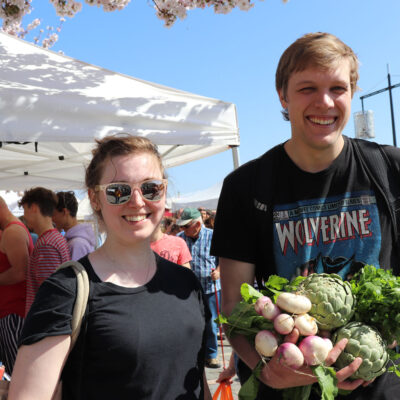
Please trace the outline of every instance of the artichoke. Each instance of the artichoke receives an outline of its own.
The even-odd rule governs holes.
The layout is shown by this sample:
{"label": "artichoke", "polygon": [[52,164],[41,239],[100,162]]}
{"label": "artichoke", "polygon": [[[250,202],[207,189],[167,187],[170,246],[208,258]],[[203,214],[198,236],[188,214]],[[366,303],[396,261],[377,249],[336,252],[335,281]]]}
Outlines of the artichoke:
{"label": "artichoke", "polygon": [[349,340],[347,345],[336,361],[335,366],[341,369],[347,366],[357,357],[361,357],[363,361],[359,369],[349,378],[354,379],[362,379],[368,381],[383,374],[386,370],[386,366],[389,359],[388,353],[386,350],[386,344],[379,332],[374,328],[359,322],[351,322],[338,330],[332,335],[332,340],[335,344],[341,339],[346,338]]}
{"label": "artichoke", "polygon": [[344,282],[340,276],[336,274],[311,274],[305,280],[301,282],[298,288],[298,293],[304,295],[310,299],[312,306],[309,314],[315,318],[320,329],[331,331],[344,325],[351,319],[354,313],[355,299],[352,293],[351,286],[348,282]]}

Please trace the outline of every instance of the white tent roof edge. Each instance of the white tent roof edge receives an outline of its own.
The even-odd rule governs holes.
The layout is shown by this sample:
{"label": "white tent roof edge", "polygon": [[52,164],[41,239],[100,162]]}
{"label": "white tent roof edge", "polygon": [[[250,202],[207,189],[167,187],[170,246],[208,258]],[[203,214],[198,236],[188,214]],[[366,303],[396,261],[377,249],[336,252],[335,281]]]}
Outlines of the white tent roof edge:
{"label": "white tent roof edge", "polygon": [[236,108],[234,104],[145,81],[125,75],[53,52],[4,33],[0,31],[0,89],[2,93],[0,101],[0,157],[2,161],[0,171],[0,190],[23,190],[38,184],[57,190],[81,189],[83,185],[84,167],[90,159],[94,139],[123,132],[133,135],[145,136],[158,145],[167,168],[179,165],[238,147],[240,142]]}

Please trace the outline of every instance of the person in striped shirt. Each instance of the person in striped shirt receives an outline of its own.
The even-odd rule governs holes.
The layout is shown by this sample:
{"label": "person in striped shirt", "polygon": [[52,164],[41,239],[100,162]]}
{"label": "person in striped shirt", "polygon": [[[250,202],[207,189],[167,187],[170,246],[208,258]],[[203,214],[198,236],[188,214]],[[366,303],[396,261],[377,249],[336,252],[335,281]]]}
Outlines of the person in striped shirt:
{"label": "person in striped shirt", "polygon": [[60,264],[70,260],[70,251],[66,240],[53,225],[52,216],[57,203],[57,198],[54,192],[48,189],[41,187],[36,187],[24,192],[25,193],[18,204],[24,208],[24,214],[28,227],[32,229],[38,236],[34,249],[30,257],[27,271],[26,290],[26,300],[25,315],[27,314],[34,300],[36,294],[42,282],[52,274]]}

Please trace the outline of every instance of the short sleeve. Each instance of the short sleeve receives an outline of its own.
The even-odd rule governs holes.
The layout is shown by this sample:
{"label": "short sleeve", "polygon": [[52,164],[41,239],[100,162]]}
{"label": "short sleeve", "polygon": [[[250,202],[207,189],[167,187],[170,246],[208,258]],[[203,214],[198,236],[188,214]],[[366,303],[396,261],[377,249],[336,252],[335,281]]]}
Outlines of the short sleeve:
{"label": "short sleeve", "polygon": [[181,250],[179,255],[178,264],[181,265],[185,264],[191,261],[192,259],[192,257],[188,247],[185,241],[181,238],[178,237],[176,238],[180,240],[178,242]]}
{"label": "short sleeve", "polygon": [[48,336],[70,335],[72,331],[71,328],[72,312],[76,296],[76,276],[72,268],[67,268],[56,272],[43,282],[40,287],[33,303],[26,317],[21,335],[19,341],[19,346],[33,344]]}
{"label": "short sleeve", "polygon": [[225,178],[219,199],[216,216],[212,241],[211,254],[217,256],[250,263],[255,263],[256,246],[255,233],[253,186],[254,164],[248,163],[232,173]]}

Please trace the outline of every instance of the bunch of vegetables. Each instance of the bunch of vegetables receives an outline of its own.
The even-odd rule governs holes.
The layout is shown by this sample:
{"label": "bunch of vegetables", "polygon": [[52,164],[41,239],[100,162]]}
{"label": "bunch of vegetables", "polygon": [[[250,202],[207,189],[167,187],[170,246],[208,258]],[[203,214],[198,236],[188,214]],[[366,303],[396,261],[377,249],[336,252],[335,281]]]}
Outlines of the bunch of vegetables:
{"label": "bunch of vegetables", "polygon": [[[271,276],[266,284],[266,289],[260,292],[247,284],[243,284],[241,288],[242,301],[238,303],[229,318],[221,315],[218,322],[226,325],[228,338],[238,334],[248,337],[264,361],[277,354],[280,363],[295,371],[304,365],[309,366],[318,380],[322,398],[327,400],[334,399],[338,392],[335,369],[341,369],[348,365],[357,357],[361,357],[363,362],[351,379],[371,380],[385,372],[390,359],[394,360],[399,357],[395,352],[387,349],[387,344],[400,339],[400,278],[395,277],[389,272],[366,265],[354,278],[351,282],[344,282],[339,275],[331,274],[313,274],[305,278],[300,276],[290,283],[286,279],[276,276]],[[343,338],[348,338],[348,343],[333,367],[326,366],[324,362],[333,346]],[[241,388],[239,399],[252,399],[257,391],[258,380],[253,377]],[[307,399],[312,387],[288,388],[284,397],[292,399]],[[295,327],[301,336],[298,344],[282,343],[284,336],[290,334]],[[399,368],[394,364],[388,369],[400,375]],[[260,373],[262,366],[261,362],[254,371],[255,376]]]}

